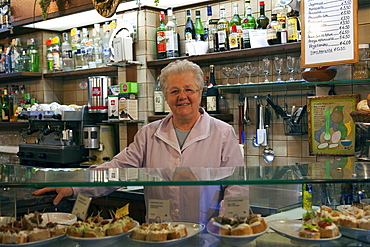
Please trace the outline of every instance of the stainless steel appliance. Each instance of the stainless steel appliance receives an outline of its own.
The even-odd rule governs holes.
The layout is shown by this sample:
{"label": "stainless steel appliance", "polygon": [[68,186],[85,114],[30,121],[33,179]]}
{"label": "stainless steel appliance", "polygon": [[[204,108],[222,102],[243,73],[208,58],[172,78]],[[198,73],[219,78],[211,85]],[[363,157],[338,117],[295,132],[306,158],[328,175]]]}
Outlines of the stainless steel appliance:
{"label": "stainless steel appliance", "polygon": [[53,111],[24,111],[19,116],[20,119],[28,120],[29,124],[28,128],[20,130],[20,134],[24,141],[19,146],[19,150],[18,154],[21,165],[27,165],[41,167],[78,167],[80,163],[88,160],[88,149],[84,148],[83,131],[84,125],[90,125],[102,122],[103,120],[107,119],[107,114],[101,113],[89,114],[88,107],[84,105],[80,111],[63,111],[59,114]]}
{"label": "stainless steel appliance", "polygon": [[111,86],[112,82],[112,78],[107,76],[90,76],[92,77],[88,77],[88,108],[90,113],[106,113],[108,112],[108,108],[107,99],[109,93],[108,88]]}

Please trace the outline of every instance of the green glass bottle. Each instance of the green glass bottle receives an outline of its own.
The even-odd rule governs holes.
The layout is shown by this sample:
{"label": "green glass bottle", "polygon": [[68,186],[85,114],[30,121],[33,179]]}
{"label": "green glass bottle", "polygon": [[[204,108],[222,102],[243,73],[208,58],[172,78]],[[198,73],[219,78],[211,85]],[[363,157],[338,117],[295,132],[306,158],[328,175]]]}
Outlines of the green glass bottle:
{"label": "green glass bottle", "polygon": [[246,15],[242,22],[242,28],[243,44],[243,48],[251,48],[249,30],[252,29],[256,29],[256,20],[252,15],[252,9],[247,5],[245,9]]}
{"label": "green glass bottle", "polygon": [[230,21],[230,28],[229,33],[231,33],[231,29],[233,25],[236,25],[237,31],[237,32],[241,34],[242,30],[241,24],[242,20],[239,15],[238,12],[238,5],[239,4],[235,3],[233,5],[233,16],[231,20]]}
{"label": "green glass bottle", "polygon": [[198,41],[204,41],[204,30],[201,19],[200,14],[200,10],[196,10],[196,14],[195,31],[195,40]]}
{"label": "green glass bottle", "polygon": [[220,18],[217,24],[218,42],[218,47],[219,51],[227,51],[228,49],[228,45],[229,27],[229,23],[226,18],[226,11],[224,6],[220,6]]}
{"label": "green glass bottle", "polygon": [[2,103],[2,121],[4,122],[8,122],[10,121],[9,114],[9,98],[8,91],[7,87],[5,87],[3,92]]}
{"label": "green glass bottle", "polygon": [[264,1],[260,1],[260,15],[257,19],[257,29],[267,29],[267,27],[269,23],[270,22],[268,17],[265,16],[265,5]]}
{"label": "green glass bottle", "polygon": [[39,50],[37,45],[36,44],[34,39],[32,37],[29,41],[29,44],[27,48],[27,54],[31,59],[31,72],[39,72]]}
{"label": "green glass bottle", "polygon": [[166,39],[165,35],[166,29],[164,13],[164,11],[161,11],[159,14],[160,22],[159,26],[157,28],[156,33],[157,51],[157,58],[160,59],[166,58]]}

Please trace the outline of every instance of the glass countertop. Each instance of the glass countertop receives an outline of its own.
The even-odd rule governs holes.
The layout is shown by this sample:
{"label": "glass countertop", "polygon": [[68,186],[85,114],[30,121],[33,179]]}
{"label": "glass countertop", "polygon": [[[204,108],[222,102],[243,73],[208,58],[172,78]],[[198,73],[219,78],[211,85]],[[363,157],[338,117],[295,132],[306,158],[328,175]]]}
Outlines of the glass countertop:
{"label": "glass countertop", "polygon": [[99,168],[92,169],[86,168],[41,168],[8,164],[6,165],[0,165],[0,175],[1,173],[0,185],[4,187],[43,187],[47,186],[58,187],[70,186],[81,187],[112,186],[151,186],[192,185],[220,185],[287,184],[318,183],[365,183],[370,182],[370,162],[359,161],[352,157],[346,157],[333,160],[310,163],[296,163],[295,165],[279,166],[257,166],[223,167],[216,168],[212,167],[185,167],[163,168],[111,168],[107,169]]}

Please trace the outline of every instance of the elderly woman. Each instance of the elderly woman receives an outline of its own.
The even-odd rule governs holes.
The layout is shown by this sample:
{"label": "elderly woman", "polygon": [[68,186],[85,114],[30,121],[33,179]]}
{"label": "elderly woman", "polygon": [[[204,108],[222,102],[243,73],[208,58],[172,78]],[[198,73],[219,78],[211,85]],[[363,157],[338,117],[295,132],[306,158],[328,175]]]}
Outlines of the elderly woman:
{"label": "elderly woman", "polygon": [[[176,168],[180,171],[186,171],[190,172],[185,177],[199,178],[197,174],[190,171],[192,168],[205,167],[227,167],[244,166],[244,161],[240,151],[235,132],[232,126],[210,116],[203,108],[199,107],[202,95],[203,81],[203,72],[199,66],[186,60],[177,60],[164,68],[160,76],[161,87],[171,110],[170,114],[163,119],[146,125],[137,132],[133,143],[119,153],[109,162],[103,164],[98,167],[117,167]],[[206,223],[210,218],[224,213],[218,211],[222,206],[222,198],[248,196],[248,186],[228,186],[224,189],[220,186],[148,186],[144,188],[145,199],[148,207],[148,200],[170,200],[169,213],[173,221],[192,221]],[[63,197],[76,196],[79,192],[86,196],[96,197],[106,195],[117,188],[98,187],[84,188],[46,188],[33,192],[34,196],[49,191],[56,190],[58,194],[53,203],[57,205]]]}

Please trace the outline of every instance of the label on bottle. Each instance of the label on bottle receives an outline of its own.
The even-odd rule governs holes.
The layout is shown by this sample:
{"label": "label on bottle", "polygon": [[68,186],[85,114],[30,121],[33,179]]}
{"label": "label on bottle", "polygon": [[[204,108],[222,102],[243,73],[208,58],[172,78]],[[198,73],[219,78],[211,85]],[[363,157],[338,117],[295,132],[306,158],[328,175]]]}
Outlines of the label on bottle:
{"label": "label on bottle", "polygon": [[288,41],[297,41],[298,39],[298,26],[297,19],[295,18],[289,18],[288,21],[287,25],[288,37]]}
{"label": "label on bottle", "polygon": [[[165,32],[166,40],[166,48],[167,52],[174,52],[175,48],[176,45],[177,47],[177,37],[176,33],[175,33],[172,31],[167,31]],[[176,44],[175,42],[176,40]]]}
{"label": "label on bottle", "polygon": [[58,52],[53,52],[53,69],[56,70],[61,70],[60,59],[60,53]]}
{"label": "label on bottle", "polygon": [[227,34],[225,30],[221,30],[219,31],[218,32],[218,39],[219,49],[224,48],[226,48],[226,42]]}
{"label": "label on bottle", "polygon": [[248,29],[244,29],[242,30],[243,40],[250,40],[250,36],[249,31]]}
{"label": "label on bottle", "polygon": [[288,42],[287,37],[287,31],[286,30],[282,30],[281,33],[281,44],[284,44]]}
{"label": "label on bottle", "polygon": [[234,33],[232,33],[231,35],[230,33],[229,39],[229,43],[230,49],[237,49],[238,47],[238,34]]}
{"label": "label on bottle", "polygon": [[162,32],[157,32],[157,47],[158,53],[166,52],[166,35],[164,31],[160,31]]}
{"label": "label on bottle", "polygon": [[164,111],[164,97],[163,92],[158,90],[159,91],[154,91],[154,112],[157,113],[163,113]]}
{"label": "label on bottle", "polygon": [[207,103],[206,101],[207,107],[207,111],[209,112],[213,112],[217,111],[217,96],[207,96]]}
{"label": "label on bottle", "polygon": [[276,30],[274,28],[270,28],[268,29],[267,30],[267,40],[270,40],[277,39]]}
{"label": "label on bottle", "polygon": [[192,39],[192,33],[190,32],[186,32],[185,35],[185,40],[187,41],[191,41]]}
{"label": "label on bottle", "polygon": [[312,209],[312,184],[303,184],[302,187],[302,208],[305,209]]}

